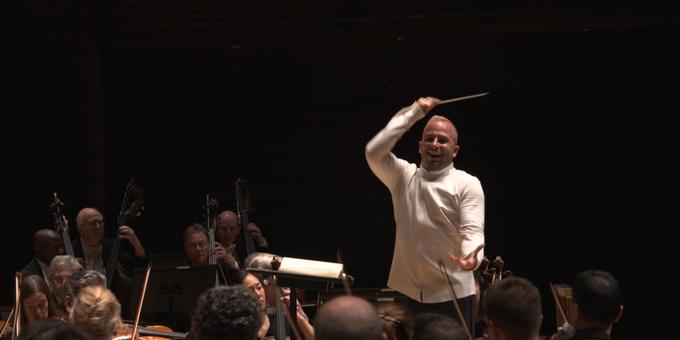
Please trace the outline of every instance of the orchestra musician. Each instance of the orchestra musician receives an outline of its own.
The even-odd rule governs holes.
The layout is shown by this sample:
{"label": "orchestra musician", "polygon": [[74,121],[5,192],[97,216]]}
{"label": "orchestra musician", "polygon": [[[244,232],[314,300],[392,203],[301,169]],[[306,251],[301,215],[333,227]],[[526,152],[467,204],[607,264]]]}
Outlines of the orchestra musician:
{"label": "orchestra musician", "polygon": [[45,281],[38,275],[31,275],[23,277],[20,284],[21,308],[22,313],[21,322],[25,325],[29,324],[34,321],[39,320],[55,319],[59,317],[58,313],[55,307],[55,302],[49,289]]}
{"label": "orchestra musician", "polygon": [[31,275],[40,275],[47,283],[50,290],[52,289],[48,275],[48,268],[53,258],[57,255],[64,254],[64,243],[60,234],[51,229],[40,229],[35,232],[32,239],[34,252],[35,254],[34,258],[30,261],[20,270],[23,277],[27,277]]}
{"label": "orchestra musician", "polygon": [[[75,256],[84,258],[87,269],[93,269],[107,276],[106,268],[116,240],[104,238],[104,216],[96,209],[87,207],[79,211],[76,218],[76,225],[80,237],[73,242],[73,248]],[[122,247],[118,254],[118,263],[109,285],[120,297],[123,302],[123,314],[128,316],[131,312],[129,304],[132,286],[131,281],[131,275],[135,267],[144,267],[147,261],[145,251],[134,230],[125,224],[118,228],[118,237],[127,240],[132,249],[132,254]]]}
{"label": "orchestra musician", "polygon": [[[216,220],[216,228],[215,237],[218,242],[227,250],[227,254],[235,260],[235,262],[230,262],[230,267],[234,269],[240,269],[246,257],[250,255],[247,251],[243,240],[238,238],[241,232],[238,215],[234,212],[230,210],[224,210],[217,215]],[[246,229],[248,236],[252,238],[255,247],[255,251],[263,250],[269,247],[267,240],[263,235],[260,228],[254,223],[248,223]]]}

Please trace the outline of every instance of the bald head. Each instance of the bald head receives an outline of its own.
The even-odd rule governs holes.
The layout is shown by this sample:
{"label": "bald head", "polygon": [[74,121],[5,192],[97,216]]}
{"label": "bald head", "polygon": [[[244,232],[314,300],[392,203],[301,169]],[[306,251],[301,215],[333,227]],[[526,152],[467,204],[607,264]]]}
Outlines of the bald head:
{"label": "bald head", "polygon": [[36,258],[49,265],[49,264],[55,256],[64,253],[64,243],[59,233],[51,229],[39,229],[33,236],[33,244]]}
{"label": "bald head", "polygon": [[428,122],[424,128],[421,140],[419,143],[419,153],[421,157],[421,166],[427,170],[432,171],[437,171],[445,168],[452,164],[453,160],[456,156],[460,148],[457,143],[458,135],[456,128],[450,120],[442,116],[433,116]]}
{"label": "bald head", "polygon": [[454,145],[457,145],[458,138],[458,134],[457,130],[455,126],[451,120],[443,116],[437,115],[433,115],[428,121],[425,128],[423,129],[423,135],[429,126],[436,124],[440,124],[446,126],[448,134],[452,141]]}
{"label": "bald head", "polygon": [[323,305],[317,313],[314,321],[315,335],[315,339],[320,340],[333,340],[338,339],[355,340],[374,340],[381,339],[382,330],[381,321],[375,309],[370,303],[363,299],[351,296],[341,296],[333,299]]}
{"label": "bald head", "polygon": [[234,225],[238,224],[238,215],[234,212],[229,210],[225,210],[218,214],[217,219],[218,224],[230,225]]}
{"label": "bald head", "polygon": [[95,246],[102,242],[104,234],[104,226],[103,215],[96,209],[87,207],[80,210],[76,218],[77,229],[83,240],[88,246]]}
{"label": "bald head", "polygon": [[89,207],[88,207],[81,209],[78,213],[76,217],[76,224],[79,225],[84,224],[90,216],[98,214],[101,215],[101,214],[97,209]]}
{"label": "bald head", "polygon": [[238,217],[236,213],[229,210],[225,210],[219,214],[216,218],[216,237],[218,242],[222,245],[226,247],[232,244],[240,232],[241,228],[238,222]]}

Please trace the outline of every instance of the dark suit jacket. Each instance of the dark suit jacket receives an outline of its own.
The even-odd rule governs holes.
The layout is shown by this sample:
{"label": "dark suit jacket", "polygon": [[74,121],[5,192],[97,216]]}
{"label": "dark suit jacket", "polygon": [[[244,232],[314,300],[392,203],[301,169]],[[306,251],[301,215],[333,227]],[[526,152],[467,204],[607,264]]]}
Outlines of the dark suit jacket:
{"label": "dark suit jacket", "polygon": [[30,275],[38,275],[42,277],[47,281],[47,278],[43,276],[43,273],[41,269],[37,259],[33,258],[30,262],[25,265],[21,270],[21,273],[22,277],[26,277]]}
{"label": "dark suit jacket", "polygon": [[[135,267],[142,267],[146,266],[147,261],[146,257],[139,257],[132,255],[134,252],[130,250],[131,247],[127,241],[128,240],[121,240],[121,245],[119,253],[118,260],[128,273],[132,274]],[[101,242],[103,243],[102,252],[102,256],[103,264],[106,269],[114,242],[112,239],[105,239]],[[75,257],[85,258],[82,244],[80,238],[73,241],[73,248]],[[116,278],[114,274],[114,282]]]}
{"label": "dark suit jacket", "polygon": [[[113,273],[112,282],[107,283],[117,297],[122,307],[121,313],[125,319],[132,316],[133,308],[131,304],[132,290],[133,284],[128,280],[122,280],[117,270]],[[122,265],[130,279],[133,279],[134,273],[134,268],[139,267],[145,267],[147,263],[147,258],[134,256],[131,246],[127,240],[121,240],[121,243],[118,258],[119,263]],[[103,239],[102,258],[104,267],[106,268],[110,257],[114,242],[112,239]],[[73,248],[75,257],[85,258],[82,244],[80,237],[73,242]]]}

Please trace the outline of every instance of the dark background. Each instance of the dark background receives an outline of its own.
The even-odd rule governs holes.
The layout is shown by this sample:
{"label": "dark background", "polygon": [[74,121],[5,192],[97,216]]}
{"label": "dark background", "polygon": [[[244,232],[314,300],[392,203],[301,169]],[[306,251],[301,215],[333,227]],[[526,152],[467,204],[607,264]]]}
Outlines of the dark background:
{"label": "dark background", "polygon": [[[652,254],[672,205],[659,194],[671,194],[678,167],[667,164],[674,154],[672,117],[677,114],[679,6],[672,2],[528,1],[432,1],[417,4],[405,1],[251,2],[231,1],[3,1],[0,54],[3,94],[1,115],[4,240],[0,302],[11,304],[12,274],[32,258],[31,235],[37,228],[51,226],[50,204],[52,192],[59,192],[74,230],[77,210],[92,205],[104,211],[111,232],[126,183],[133,175],[146,192],[146,213],[134,227],[148,253],[182,252],[181,233],[188,224],[200,220],[206,192],[217,196],[223,208],[234,208],[234,182],[239,176],[248,180],[256,209],[252,217],[270,241],[273,253],[334,262],[338,248],[357,287],[384,287],[393,251],[394,230],[390,194],[371,173],[362,154],[366,143],[397,110],[421,96],[451,97],[490,91],[486,97],[436,108],[435,113],[449,116],[459,128],[461,151],[454,165],[479,177],[486,193],[486,255],[503,257],[509,270],[534,282],[544,294],[545,334],[554,330],[554,309],[547,282],[569,282],[578,271],[591,268],[609,270],[623,283],[628,307],[642,293],[631,284],[647,264],[640,254]],[[421,120],[400,141],[394,151],[400,157],[417,163],[417,142],[424,124]],[[624,319],[615,328],[615,339],[625,338],[625,319],[638,317],[636,308],[627,307]]]}

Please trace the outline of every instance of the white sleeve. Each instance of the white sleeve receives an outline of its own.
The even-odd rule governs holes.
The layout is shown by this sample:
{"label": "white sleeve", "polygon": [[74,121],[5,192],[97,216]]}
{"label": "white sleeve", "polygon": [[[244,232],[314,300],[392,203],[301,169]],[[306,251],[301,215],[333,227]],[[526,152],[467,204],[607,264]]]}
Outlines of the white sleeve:
{"label": "white sleeve", "polygon": [[[475,177],[470,177],[470,180],[466,181],[465,185],[461,186],[460,219],[460,232],[462,241],[461,250],[463,255],[469,254],[479,246],[485,242],[484,238],[485,202],[484,193],[480,181]],[[477,254],[477,267],[481,263],[484,256],[484,248]]]}
{"label": "white sleeve", "polygon": [[391,151],[404,133],[410,129],[413,124],[424,117],[424,113],[418,104],[414,102],[410,107],[406,107],[399,111],[394,116],[382,130],[367,143],[365,150],[365,155],[370,168],[375,175],[392,191],[398,180],[401,168],[405,167],[408,163],[405,161],[397,158]]}

